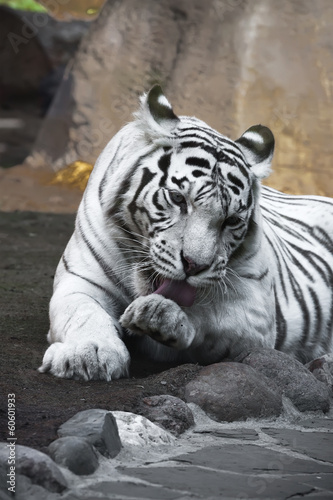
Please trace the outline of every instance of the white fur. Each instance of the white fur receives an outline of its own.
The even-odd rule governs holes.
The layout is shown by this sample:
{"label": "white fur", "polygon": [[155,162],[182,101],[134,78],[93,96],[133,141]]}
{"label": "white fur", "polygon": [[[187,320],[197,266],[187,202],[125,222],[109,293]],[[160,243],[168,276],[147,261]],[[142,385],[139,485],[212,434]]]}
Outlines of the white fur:
{"label": "white fur", "polygon": [[[276,339],[276,316],[275,287],[283,305],[290,332],[284,348],[289,352],[297,354],[298,342],[301,336],[302,313],[291,289],[289,301],[284,302],[276,259],[270,240],[289,248],[285,255],[291,273],[298,283],[308,283],[292,257],[293,247],[302,226],[288,221],[285,232],[267,217],[263,222],[259,203],[273,211],[303,220],[333,236],[333,204],[329,199],[323,211],[316,197],[306,200],[295,197],[290,207],[282,195],[263,187],[264,201],[254,177],[261,178],[269,173],[270,157],[259,165],[249,150],[229,141],[229,149],[243,153],[252,170],[255,227],[240,256],[233,256],[229,247],[235,230],[225,229],[221,238],[221,222],[226,215],[217,199],[212,198],[199,204],[193,202],[201,181],[187,183],[183,193],[188,201],[188,213],[182,216],[178,207],[168,207],[173,226],[151,237],[147,233],[143,210],[140,228],[133,224],[130,212],[124,208],[124,221],[138,239],[134,243],[109,212],[111,206],[128,206],[135,195],[138,203],[152,214],[151,194],[158,188],[159,171],[158,160],[161,155],[161,146],[177,146],[177,131],[189,124],[209,130],[208,126],[195,119],[182,117],[177,128],[167,120],[158,124],[151,115],[144,97],[135,121],[122,129],[107,146],[96,163],[78,212],[76,227],[57,269],[50,309],[49,346],[39,370],[63,377],[110,380],[127,374],[130,358],[121,336],[127,333],[120,325],[142,336],[143,348],[159,359],[183,359],[205,363],[220,361],[225,355],[235,359],[241,352],[261,346],[274,347]],[[159,295],[153,294],[140,266],[149,262],[156,271],[168,278],[181,280],[185,277],[179,249],[199,263],[209,263],[210,268],[187,279],[190,284],[199,289],[193,307],[183,308]],[[186,157],[198,151],[177,152],[175,147],[168,176],[178,175],[180,170],[189,176],[191,167],[186,166]],[[313,271],[317,285],[316,290],[323,306],[326,320],[329,312],[329,288],[325,287],[322,275]],[[333,269],[333,256],[319,245],[315,236],[306,235],[305,248],[323,257]],[[157,182],[137,193],[144,167],[150,170]],[[310,337],[304,354],[309,357],[322,354],[321,341],[315,344]],[[161,246],[166,255],[172,256],[172,266],[163,268]],[[237,167],[230,163],[223,166],[225,171],[238,176]],[[169,191],[159,190],[159,203],[164,203]],[[108,278],[113,270],[118,274],[118,284]],[[236,210],[238,201],[235,197],[228,210]],[[118,193],[125,182],[126,189],[118,200]],[[102,265],[96,261],[93,252],[98,252]],[[141,164],[133,171],[139,157],[144,157]],[[290,234],[291,227],[295,232],[295,242]],[[263,275],[260,281],[250,277]],[[202,151],[202,157],[209,158],[208,154]],[[120,249],[119,242],[127,245]]]}

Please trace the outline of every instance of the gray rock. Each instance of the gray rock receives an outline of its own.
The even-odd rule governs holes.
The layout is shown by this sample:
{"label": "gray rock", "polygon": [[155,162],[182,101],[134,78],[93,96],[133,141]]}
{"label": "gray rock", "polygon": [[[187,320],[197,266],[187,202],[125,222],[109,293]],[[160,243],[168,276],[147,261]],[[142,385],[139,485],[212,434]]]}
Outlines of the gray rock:
{"label": "gray rock", "polygon": [[99,465],[97,455],[92,445],[84,438],[76,436],[66,436],[68,437],[63,437],[56,440],[49,445],[49,450],[51,458],[58,464],[67,467],[69,470],[78,475],[88,475],[93,473]]}
{"label": "gray rock", "polygon": [[192,412],[185,402],[178,398],[170,395],[161,395],[159,396],[153,396],[144,398],[139,408],[139,412],[147,418],[152,421],[177,435],[182,433],[194,425],[194,418]]}
{"label": "gray rock", "polygon": [[[53,493],[36,484],[33,484],[31,480],[28,477],[18,474],[16,480],[17,478],[17,486],[15,494],[15,500],[62,500],[62,494],[66,492],[62,492],[61,497],[59,493]],[[0,495],[0,499],[3,500],[1,496]]]}
{"label": "gray rock", "polygon": [[83,437],[91,444],[102,454],[107,457],[114,457],[120,450],[121,445],[117,427],[116,420],[109,416],[105,422],[105,417],[111,413],[106,410],[102,409],[90,409],[79,412],[66,422],[59,427],[58,432],[58,437],[73,436]]}
{"label": "gray rock", "polygon": [[282,408],[282,400],[278,390],[274,392],[267,384],[267,379],[247,365],[233,362],[224,362],[207,366],[200,371],[195,379],[187,384],[185,388],[185,398],[187,402],[192,402],[197,404],[212,418],[219,421],[227,421],[244,420],[250,417],[267,417],[280,415]]}
{"label": "gray rock", "polygon": [[138,446],[142,448],[147,448],[156,446],[173,444],[175,439],[173,435],[164,429],[152,422],[144,416],[135,414],[130,412],[118,411],[114,411],[113,413],[117,421],[121,440],[125,447],[132,447]]}
{"label": "gray rock", "polygon": [[[51,492],[59,493],[66,489],[67,483],[60,469],[49,456],[37,450],[21,445],[15,445],[15,474],[28,477],[31,481],[32,484],[40,486]],[[0,474],[1,486],[7,482],[6,476],[8,465],[8,448],[7,443],[0,443]]]}
{"label": "gray rock", "polygon": [[[332,451],[333,437],[332,433],[326,431],[324,432],[306,432],[294,429],[285,429],[263,428],[262,431],[273,437],[283,446],[322,462],[331,463],[333,462],[333,455]],[[333,487],[333,480],[330,485]]]}
{"label": "gray rock", "polygon": [[321,382],[316,379],[307,368],[294,358],[285,353],[272,349],[260,348],[248,354],[242,361],[244,363],[269,379],[269,384],[271,388],[278,387],[282,394],[289,398],[299,411],[310,411],[321,410],[325,412],[329,411],[330,404],[330,400],[328,388]]}
{"label": "gray rock", "polygon": [[110,412],[105,415],[102,432],[102,438],[106,445],[110,458],[114,458],[121,451],[122,445],[119,434],[117,422],[113,414]]}
{"label": "gray rock", "polygon": [[319,358],[313,360],[305,365],[316,378],[327,385],[332,395],[333,392],[333,353],[329,353]]}

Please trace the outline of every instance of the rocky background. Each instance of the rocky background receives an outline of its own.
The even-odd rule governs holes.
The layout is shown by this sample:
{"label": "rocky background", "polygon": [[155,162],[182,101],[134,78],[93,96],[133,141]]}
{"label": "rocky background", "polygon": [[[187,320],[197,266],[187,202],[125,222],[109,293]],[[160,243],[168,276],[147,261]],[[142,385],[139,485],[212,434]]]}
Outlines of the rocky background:
{"label": "rocky background", "polygon": [[[15,119],[0,126],[0,165],[8,166],[25,163],[25,167],[0,172],[0,207],[3,211],[18,208],[38,209],[39,198],[42,211],[49,204],[49,211],[75,211],[80,197],[74,192],[70,197],[42,188],[50,181],[53,172],[78,160],[92,164],[108,141],[131,117],[138,104],[138,96],[156,82],[161,84],[178,114],[195,115],[231,138],[236,138],[251,125],[261,123],[271,127],[276,137],[276,148],[273,173],[267,184],[288,192],[333,195],[331,169],[333,121],[333,41],[332,37],[333,7],[331,0],[282,0],[278,3],[271,0],[141,0],[108,0],[101,13],[92,23],[87,21],[89,9],[81,9],[84,20],[64,21],[66,10],[77,16],[77,2],[73,0],[52,1],[52,10],[63,20],[57,20],[49,15],[1,10],[0,60],[2,69],[0,79],[0,117]],[[95,0],[93,7],[104,2]]]}
{"label": "rocky background", "polygon": [[63,81],[36,143],[33,156],[40,152],[51,168],[58,168],[78,159],[93,163],[108,140],[130,117],[137,106],[138,96],[156,82],[161,84],[178,114],[195,115],[231,138],[237,138],[251,125],[261,123],[271,127],[276,137],[275,173],[268,183],[282,190],[333,195],[331,168],[333,125],[333,40],[331,27],[333,23],[333,6],[330,0],[313,1],[309,0],[250,0],[142,0],[109,1],[82,41],[72,69]]}

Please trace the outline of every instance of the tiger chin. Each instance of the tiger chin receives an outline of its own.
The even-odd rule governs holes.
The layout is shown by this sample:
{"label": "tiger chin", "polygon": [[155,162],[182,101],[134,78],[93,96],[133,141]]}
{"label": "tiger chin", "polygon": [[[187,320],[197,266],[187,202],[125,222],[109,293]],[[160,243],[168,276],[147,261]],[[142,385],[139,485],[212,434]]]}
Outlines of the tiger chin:
{"label": "tiger chin", "polygon": [[140,339],[141,348],[156,359],[187,361],[209,364],[228,358],[235,359],[241,352],[263,346],[283,350],[304,362],[332,350],[333,282],[333,199],[312,196],[290,196],[261,185],[261,179],[269,175],[275,139],[268,128],[260,125],[252,126],[235,142],[195,118],[176,115],[157,84],[141,100],[141,106],[133,121],[122,128],[105,148],[96,163],[79,207],[74,232],[57,267],[50,307],[49,346],[44,356],[39,372],[49,372],[58,377],[111,380],[127,375],[131,358],[123,340],[133,335]]}

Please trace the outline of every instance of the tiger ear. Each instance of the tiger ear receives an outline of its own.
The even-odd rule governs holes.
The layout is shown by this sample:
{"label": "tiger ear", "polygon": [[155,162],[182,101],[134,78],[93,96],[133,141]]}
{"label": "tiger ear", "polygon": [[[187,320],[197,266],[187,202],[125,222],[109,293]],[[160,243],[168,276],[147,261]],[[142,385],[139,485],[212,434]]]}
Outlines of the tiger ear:
{"label": "tiger ear", "polygon": [[255,125],[248,129],[240,138],[235,141],[242,151],[246,158],[255,176],[260,179],[267,177],[271,172],[271,161],[273,156],[275,140],[273,134],[269,128],[261,125]]}
{"label": "tiger ear", "polygon": [[165,96],[160,85],[157,84],[152,87],[148,93],[143,95],[141,99],[141,108],[135,115],[137,119],[141,122],[145,129],[145,131],[153,136],[158,135],[166,135],[174,129],[178,125],[179,119],[174,112],[171,105]]}

